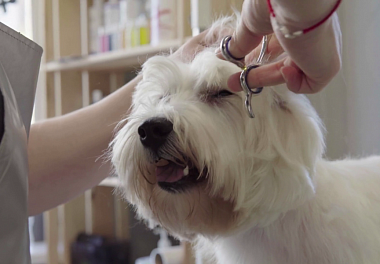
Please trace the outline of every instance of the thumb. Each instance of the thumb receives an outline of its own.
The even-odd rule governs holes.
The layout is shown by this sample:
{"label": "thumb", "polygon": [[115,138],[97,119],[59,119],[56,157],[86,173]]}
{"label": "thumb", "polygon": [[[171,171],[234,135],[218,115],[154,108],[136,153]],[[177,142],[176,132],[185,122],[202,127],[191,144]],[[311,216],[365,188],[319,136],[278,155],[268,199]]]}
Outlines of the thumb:
{"label": "thumb", "polygon": [[[244,57],[260,44],[263,36],[269,34],[273,32],[269,17],[269,12],[265,1],[256,1],[246,0],[243,5],[241,17],[240,18],[236,29],[233,34],[228,46],[229,51],[234,57],[239,58]],[[217,49],[216,53],[219,58],[223,59],[222,54]]]}

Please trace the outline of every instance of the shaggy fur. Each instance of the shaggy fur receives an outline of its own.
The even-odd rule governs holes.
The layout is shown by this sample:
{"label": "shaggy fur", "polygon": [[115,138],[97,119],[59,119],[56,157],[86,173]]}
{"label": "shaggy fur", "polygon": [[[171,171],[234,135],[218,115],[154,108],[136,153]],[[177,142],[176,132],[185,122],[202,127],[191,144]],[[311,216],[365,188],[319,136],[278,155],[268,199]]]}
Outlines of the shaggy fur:
{"label": "shaggy fur", "polygon": [[[134,205],[140,217],[148,221],[151,227],[161,226],[180,239],[193,240],[207,263],[230,264],[308,264],[345,264],[380,263],[380,158],[374,157],[358,160],[327,161],[323,159],[324,145],[323,127],[317,114],[305,96],[292,93],[284,87],[265,87],[262,93],[252,99],[256,119],[249,119],[244,106],[244,94],[238,93],[226,96],[217,95],[222,90],[227,90],[227,77],[240,70],[234,65],[216,58],[213,46],[196,55],[193,61],[186,63],[175,60],[171,57],[157,56],[150,59],[143,65],[142,80],[138,85],[134,94],[132,112],[118,133],[112,145],[112,161],[121,180],[125,198]],[[144,121],[153,117],[165,117],[173,123],[173,131],[158,155],[162,158],[192,165],[204,179],[190,188],[172,193],[162,189],[157,185],[155,155],[141,144],[137,129]],[[209,34],[209,40],[217,44],[231,24],[227,18],[215,24]]]}

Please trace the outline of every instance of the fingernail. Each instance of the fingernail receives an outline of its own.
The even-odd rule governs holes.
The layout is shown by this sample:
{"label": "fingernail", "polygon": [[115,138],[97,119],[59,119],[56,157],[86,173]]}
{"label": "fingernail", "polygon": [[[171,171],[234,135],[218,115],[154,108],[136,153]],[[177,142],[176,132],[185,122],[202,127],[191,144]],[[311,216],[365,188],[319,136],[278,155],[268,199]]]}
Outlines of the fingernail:
{"label": "fingernail", "polygon": [[285,73],[284,72],[284,68],[288,67],[286,66],[284,66],[280,68],[280,72],[284,79],[286,83],[288,83],[288,79]]}
{"label": "fingernail", "polygon": [[220,48],[218,48],[215,50],[215,54],[218,55],[220,52]]}

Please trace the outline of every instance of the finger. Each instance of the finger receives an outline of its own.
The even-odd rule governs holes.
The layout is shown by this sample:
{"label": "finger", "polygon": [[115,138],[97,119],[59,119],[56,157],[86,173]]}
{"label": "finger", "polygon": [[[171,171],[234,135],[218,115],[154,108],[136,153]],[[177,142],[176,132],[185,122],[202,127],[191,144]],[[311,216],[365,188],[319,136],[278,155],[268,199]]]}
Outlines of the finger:
{"label": "finger", "polygon": [[[253,89],[254,88],[269,86],[273,86],[282,84],[286,84],[289,90],[296,93],[310,94],[317,93],[325,87],[329,81],[325,82],[319,82],[314,80],[309,77],[297,67],[295,63],[291,61],[289,57],[287,57],[277,62],[261,66],[257,68],[250,70],[247,77],[248,86]],[[228,87],[234,92],[238,92],[242,90],[240,83],[240,72],[232,75],[228,81]]]}
{"label": "finger", "polygon": [[[234,33],[233,34],[228,46],[230,52],[234,57],[238,58],[245,57],[249,53],[256,47],[258,46],[261,41],[263,36],[269,34],[273,32],[272,27],[270,22],[269,13],[267,5],[265,1],[254,1],[246,0],[243,5],[241,17]],[[221,53],[217,51],[217,56],[222,59],[224,58]]]}
{"label": "finger", "polygon": [[303,77],[302,78],[302,73],[300,70],[293,66],[285,66],[281,68],[280,71],[288,87],[288,89],[294,92],[298,93],[300,89]]}
{"label": "finger", "polygon": [[[257,68],[250,70],[247,77],[247,83],[250,88],[255,88],[267,86],[272,86],[281,84],[286,82],[280,70],[284,65],[285,59],[280,60],[282,61],[261,66]],[[232,91],[237,92],[242,90],[240,83],[240,72],[232,75],[228,80],[228,86]]]}
{"label": "finger", "polygon": [[[240,23],[241,27],[240,25],[237,30],[233,33],[232,37],[228,44],[228,49],[230,53],[231,54],[235,57],[238,58],[242,58],[244,57],[256,47],[259,45],[262,39],[262,35],[257,35],[249,31],[247,28],[244,24]],[[224,58],[219,49],[217,51],[217,55],[220,59],[224,59]]]}
{"label": "finger", "polygon": [[[265,60],[266,62],[275,60],[280,55],[284,53],[284,51],[276,36],[272,34],[268,36],[268,44],[267,49],[265,53]],[[249,65],[256,62],[256,61],[259,56],[261,49],[261,45],[257,47],[252,51],[252,52],[247,55],[245,61],[247,65]]]}
{"label": "finger", "polygon": [[340,32],[338,19],[336,15],[319,27],[307,34],[302,35],[295,40],[285,38],[282,33],[276,30],[276,34],[280,43],[286,52],[291,58],[291,63],[283,66],[292,66],[295,68],[284,68],[282,71],[284,78],[288,78],[287,84],[289,89],[297,93],[314,93],[319,91],[328,84],[331,80],[340,70],[341,64]]}
{"label": "finger", "polygon": [[327,84],[318,83],[307,77],[298,67],[290,66],[284,66],[284,67],[280,69],[281,73],[282,74],[287,85],[288,89],[295,93],[307,94],[311,94],[316,93],[322,90]]}

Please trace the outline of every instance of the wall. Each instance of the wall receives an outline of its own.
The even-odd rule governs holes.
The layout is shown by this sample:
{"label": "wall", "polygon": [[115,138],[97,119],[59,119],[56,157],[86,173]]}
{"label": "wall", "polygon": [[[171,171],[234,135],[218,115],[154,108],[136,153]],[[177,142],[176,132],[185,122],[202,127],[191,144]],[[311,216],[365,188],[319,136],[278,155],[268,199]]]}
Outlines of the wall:
{"label": "wall", "polygon": [[343,39],[343,61],[342,70],[329,86],[322,93],[310,97],[324,121],[328,131],[327,138],[327,158],[341,158],[349,155],[354,157],[372,154],[380,154],[380,54],[378,49],[380,45],[380,1],[376,0],[344,1],[339,10]]}
{"label": "wall", "polygon": [[349,140],[348,144],[350,153],[357,155],[380,152],[380,78],[380,56],[378,48],[380,47],[380,32],[379,28],[380,20],[380,1],[376,0],[362,0],[360,1],[345,1],[342,11],[342,21],[344,28],[344,33],[343,37],[344,45],[344,53],[345,61],[343,67],[343,73],[346,79],[347,97],[347,105],[348,129],[347,133]]}
{"label": "wall", "polygon": [[10,3],[5,6],[7,11],[5,14],[2,5],[0,8],[0,21],[15,30],[18,31],[27,37],[32,38],[31,18],[31,14],[30,10],[31,6],[31,0],[18,0],[14,3]]}

